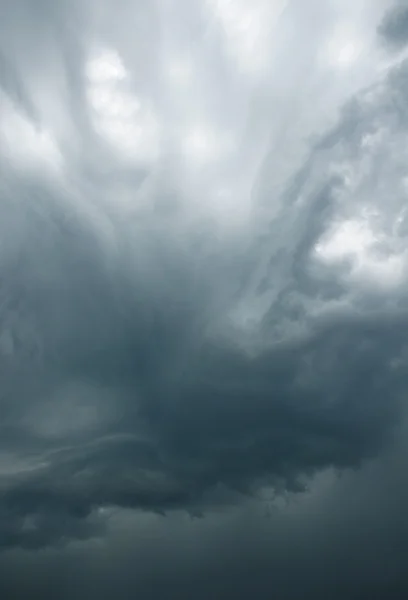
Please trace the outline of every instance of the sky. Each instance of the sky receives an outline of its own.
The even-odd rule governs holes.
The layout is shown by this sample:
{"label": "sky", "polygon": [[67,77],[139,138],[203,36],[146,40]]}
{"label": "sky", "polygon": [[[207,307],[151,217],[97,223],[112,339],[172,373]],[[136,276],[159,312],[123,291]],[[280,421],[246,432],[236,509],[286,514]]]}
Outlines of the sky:
{"label": "sky", "polygon": [[0,0],[0,598],[116,600],[275,598],[281,600],[398,600],[408,597],[408,405],[408,201],[408,2],[404,0]]}

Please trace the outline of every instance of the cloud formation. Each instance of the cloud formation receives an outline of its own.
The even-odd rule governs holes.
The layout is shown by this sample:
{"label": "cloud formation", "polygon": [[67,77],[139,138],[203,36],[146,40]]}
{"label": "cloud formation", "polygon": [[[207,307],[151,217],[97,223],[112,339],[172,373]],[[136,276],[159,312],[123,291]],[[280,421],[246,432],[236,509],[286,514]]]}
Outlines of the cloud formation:
{"label": "cloud formation", "polygon": [[[398,457],[407,455],[395,429],[405,417],[407,294],[406,208],[407,60],[383,47],[404,45],[404,7],[386,2],[262,2],[178,2],[176,11],[168,2],[41,2],[34,12],[30,2],[21,0],[7,6],[0,27],[0,377],[0,547],[6,555],[23,550],[46,552],[81,541],[94,556],[97,540],[110,540],[122,519],[132,522],[142,509],[155,532],[154,513],[165,513],[176,525],[182,512],[206,516],[209,529],[218,510],[231,514],[262,502],[265,494],[309,507],[307,497],[341,528],[347,506],[355,523],[368,502],[363,482],[384,476],[384,462],[396,443]],[[304,538],[304,514],[294,520],[284,509],[283,526],[274,517],[267,531],[278,528],[288,549]],[[340,506],[318,486],[325,479],[344,499]],[[269,541],[253,541],[262,574],[262,552],[272,552]],[[244,545],[249,531],[240,523],[236,537]],[[358,509],[349,506],[354,489],[358,496]],[[344,548],[340,533],[333,533],[337,548]],[[234,533],[225,525],[225,548]],[[388,512],[387,500],[379,499],[380,511]],[[344,473],[345,485],[331,473]],[[192,541],[200,534],[193,529],[187,534]],[[316,561],[328,549],[316,549]],[[313,574],[308,585],[320,587]]]}
{"label": "cloud formation", "polygon": [[408,40],[408,8],[405,2],[402,0],[390,9],[385,15],[378,29],[379,33],[391,47],[396,48],[405,46]]}

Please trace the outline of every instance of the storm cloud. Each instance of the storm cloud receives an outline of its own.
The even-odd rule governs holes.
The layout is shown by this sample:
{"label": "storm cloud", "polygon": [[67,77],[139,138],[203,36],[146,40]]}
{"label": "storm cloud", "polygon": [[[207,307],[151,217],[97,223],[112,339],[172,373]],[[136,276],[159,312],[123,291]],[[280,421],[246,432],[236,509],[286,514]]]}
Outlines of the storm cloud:
{"label": "storm cloud", "polygon": [[[389,2],[209,1],[38,2],[20,1],[1,3],[0,58],[0,589],[5,597],[132,597],[241,598],[255,592],[287,598],[309,597],[396,598],[404,596],[407,541],[405,501],[408,290],[407,209],[408,62],[404,54],[406,6]],[[69,573],[80,572],[75,590]],[[51,568],[56,581],[45,580]]]}

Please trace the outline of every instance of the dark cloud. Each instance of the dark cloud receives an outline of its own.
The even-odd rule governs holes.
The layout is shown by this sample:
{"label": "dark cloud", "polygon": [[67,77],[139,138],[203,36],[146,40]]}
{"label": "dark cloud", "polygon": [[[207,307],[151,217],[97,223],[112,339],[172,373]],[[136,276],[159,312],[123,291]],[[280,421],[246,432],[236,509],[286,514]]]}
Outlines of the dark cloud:
{"label": "dark cloud", "polygon": [[[0,49],[0,352],[0,592],[5,597],[133,597],[137,588],[141,597],[238,598],[253,594],[297,598],[303,588],[307,597],[396,598],[406,586],[405,463],[407,282],[406,209],[407,61],[376,70],[380,54],[371,36],[389,3],[325,8],[316,0],[308,13],[293,1],[281,13],[267,3],[232,11],[221,2],[189,7],[183,2],[170,14],[164,4],[141,2],[71,4],[42,2],[33,14],[31,3],[19,2],[7,9]],[[400,45],[404,12],[386,12],[378,31]]]}
{"label": "dark cloud", "polygon": [[[405,465],[401,458],[405,444],[405,430],[403,426],[400,440],[393,450],[385,452],[381,459],[368,463],[364,471],[344,473],[340,479],[328,471],[322,474],[307,494],[298,494],[284,507],[266,499],[260,504],[248,503],[241,507],[219,513],[209,513],[205,519],[189,519],[179,512],[169,518],[131,513],[111,515],[111,528],[102,542],[90,542],[56,551],[9,553],[2,558],[8,572],[2,571],[2,593],[19,590],[22,598],[29,589],[47,599],[57,592],[64,598],[88,596],[130,598],[136,588],[142,598],[155,598],[165,593],[171,598],[189,598],[194,592],[198,597],[245,598],[249,593],[266,594],[275,589],[286,598],[310,597],[355,598],[382,597],[403,598],[406,588],[406,522],[401,517],[406,506],[407,488],[402,483]],[[17,583],[21,572],[27,573],[29,584]],[[46,585],[46,572],[51,575]]]}
{"label": "dark cloud", "polygon": [[402,1],[387,12],[378,29],[380,35],[384,38],[387,43],[396,48],[405,46],[408,41],[408,7],[404,1]]}

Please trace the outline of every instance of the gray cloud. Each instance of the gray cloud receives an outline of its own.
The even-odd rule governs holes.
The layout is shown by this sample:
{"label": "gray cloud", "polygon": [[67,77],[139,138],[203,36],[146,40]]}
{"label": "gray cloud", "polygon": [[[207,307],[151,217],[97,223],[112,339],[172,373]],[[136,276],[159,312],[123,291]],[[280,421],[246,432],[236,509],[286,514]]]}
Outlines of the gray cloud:
{"label": "gray cloud", "polygon": [[[142,597],[155,598],[166,592],[171,598],[187,598],[196,592],[198,599],[212,596],[244,598],[250,593],[266,594],[277,588],[285,598],[312,597],[367,598],[373,595],[402,598],[406,587],[406,523],[401,517],[405,509],[407,491],[404,482],[405,462],[400,460],[404,450],[405,427],[395,448],[385,452],[381,458],[367,464],[364,471],[347,472],[340,478],[329,472],[323,473],[306,494],[297,494],[284,506],[265,499],[262,503],[247,503],[231,510],[208,514],[205,519],[188,519],[182,512],[166,518],[151,515],[123,512],[111,517],[110,531],[106,534],[103,543],[90,541],[58,552],[47,550],[36,553],[13,553],[3,556],[2,592],[35,593],[47,598],[58,592],[64,598],[92,595],[107,598],[114,593],[120,598],[128,598],[135,588]],[[27,587],[17,583],[21,572],[29,574]]]}
{"label": "gray cloud", "polygon": [[[123,576],[131,587],[154,585],[150,597],[165,592],[142,571],[155,568],[174,589],[174,596],[201,597],[243,597],[256,580],[260,594],[270,587],[269,556],[282,597],[298,598],[297,572],[309,595],[319,598],[327,584],[330,597],[365,598],[373,589],[397,598],[403,582],[405,528],[397,532],[406,487],[398,484],[407,452],[397,426],[405,418],[407,294],[406,213],[407,62],[402,59],[377,70],[384,54],[372,32],[399,43],[401,22],[384,2],[339,5],[314,1],[306,11],[299,2],[288,2],[280,13],[266,3],[229,12],[222,2],[192,5],[182,2],[170,15],[164,3],[52,3],[44,2],[33,15],[31,4],[23,1],[7,8],[0,50],[0,201],[0,541],[5,597],[19,589],[13,573],[26,570],[39,596],[48,597],[41,576],[52,564],[58,573],[69,573],[79,561],[96,567],[95,579],[83,573],[84,595],[109,596]],[[135,543],[127,539],[146,525],[144,536],[162,536],[166,548],[159,552],[155,542]],[[204,538],[202,549],[190,562],[183,543],[194,545]],[[201,569],[222,580],[222,589],[202,581]],[[365,556],[360,572],[345,557],[348,550],[355,559]],[[345,575],[334,592],[337,563],[342,562]],[[142,564],[132,574],[129,564],[136,553]],[[115,552],[127,566],[112,558],[105,580],[101,573]],[[224,557],[217,564],[211,556],[216,545]],[[275,497],[265,517],[265,493]],[[244,552],[245,569],[234,548]],[[381,492],[388,480],[390,499]],[[390,564],[383,547],[391,544]],[[388,479],[386,473],[394,460],[397,464]],[[64,597],[74,593],[68,580]],[[315,565],[325,561],[325,576]],[[185,513],[206,518],[191,521]],[[379,576],[369,579],[374,564]],[[275,509],[286,498],[288,506]]]}
{"label": "gray cloud", "polygon": [[401,1],[394,7],[387,12],[378,29],[379,33],[391,46],[396,48],[405,46],[408,40],[408,8],[405,2]]}

